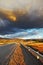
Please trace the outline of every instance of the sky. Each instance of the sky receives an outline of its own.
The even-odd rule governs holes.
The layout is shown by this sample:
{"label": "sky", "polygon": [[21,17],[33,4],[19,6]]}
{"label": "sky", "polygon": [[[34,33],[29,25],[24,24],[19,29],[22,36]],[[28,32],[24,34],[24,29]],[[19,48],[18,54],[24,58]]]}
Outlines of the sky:
{"label": "sky", "polygon": [[29,12],[30,8],[32,10],[37,9],[38,10],[42,10],[43,8],[43,0],[0,0],[0,8],[11,9],[12,10],[19,9],[23,8],[28,10]]}
{"label": "sky", "polygon": [[[14,20],[14,22],[10,20],[12,19],[9,20],[5,14],[4,15],[2,11],[0,14],[0,37],[3,38],[15,38],[28,39],[38,39],[36,38],[40,39],[39,38],[43,39],[43,0],[0,0],[0,12],[2,8],[3,11],[3,9],[6,10],[12,11],[12,12],[16,10],[20,10],[24,9],[25,12],[25,9],[28,14],[23,15],[19,17],[19,19],[15,22]],[[11,14],[11,16],[12,16],[12,15]]]}

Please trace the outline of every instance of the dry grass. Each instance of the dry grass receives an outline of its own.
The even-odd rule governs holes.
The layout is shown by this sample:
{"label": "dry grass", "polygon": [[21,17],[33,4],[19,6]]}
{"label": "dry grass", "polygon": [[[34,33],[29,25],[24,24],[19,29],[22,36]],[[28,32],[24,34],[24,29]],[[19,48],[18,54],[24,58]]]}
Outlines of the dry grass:
{"label": "dry grass", "polygon": [[43,52],[43,42],[42,42],[30,41],[32,40],[28,41],[20,39],[0,39],[0,45],[11,44],[15,44],[13,43],[19,44],[20,44],[20,43],[24,45],[28,45],[33,47],[37,49],[42,52]]}
{"label": "dry grass", "polygon": [[20,39],[0,39],[0,45],[10,44],[14,43],[18,44],[16,49],[12,55],[9,61],[9,65],[26,65],[24,60],[24,56],[22,52],[22,50],[20,46],[20,43],[24,45],[26,45],[34,47],[34,48],[40,50],[38,51],[43,52],[43,43],[34,41],[28,41]]}
{"label": "dry grass", "polygon": [[11,57],[10,62],[9,60],[9,65],[26,65],[24,60],[24,56],[22,52],[22,50],[19,45],[18,45],[16,49]]}
{"label": "dry grass", "polygon": [[43,52],[43,43],[39,42],[37,43],[33,43],[25,44],[32,47],[35,49],[40,50],[38,51]]}
{"label": "dry grass", "polygon": [[0,39],[0,45],[8,44],[17,43],[18,44],[19,43],[23,43],[24,41],[20,39]]}

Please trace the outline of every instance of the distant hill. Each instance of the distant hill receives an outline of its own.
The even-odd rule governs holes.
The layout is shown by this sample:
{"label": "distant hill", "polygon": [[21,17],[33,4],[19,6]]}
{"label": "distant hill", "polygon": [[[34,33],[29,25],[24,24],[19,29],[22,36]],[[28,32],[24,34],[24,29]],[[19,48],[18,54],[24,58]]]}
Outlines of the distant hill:
{"label": "distant hill", "polygon": [[26,39],[26,41],[34,41],[39,42],[43,42],[43,39]]}

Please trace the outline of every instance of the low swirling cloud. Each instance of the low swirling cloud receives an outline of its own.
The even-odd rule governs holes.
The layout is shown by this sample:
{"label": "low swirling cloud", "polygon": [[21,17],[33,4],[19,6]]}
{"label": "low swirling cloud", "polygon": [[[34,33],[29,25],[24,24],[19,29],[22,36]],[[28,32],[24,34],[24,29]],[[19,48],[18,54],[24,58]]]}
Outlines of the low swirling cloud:
{"label": "low swirling cloud", "polygon": [[19,28],[18,31],[20,32],[12,33],[13,34],[10,33],[2,35],[0,35],[1,38],[13,38],[26,39],[43,39],[43,28],[39,28],[41,29],[33,29],[21,30],[21,32]]}

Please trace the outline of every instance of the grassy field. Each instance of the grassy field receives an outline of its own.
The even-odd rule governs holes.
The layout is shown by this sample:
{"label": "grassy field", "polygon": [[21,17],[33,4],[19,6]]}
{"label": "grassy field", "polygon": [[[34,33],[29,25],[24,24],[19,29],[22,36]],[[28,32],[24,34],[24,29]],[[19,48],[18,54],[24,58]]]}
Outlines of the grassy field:
{"label": "grassy field", "polygon": [[0,37],[0,45],[12,44],[17,43],[15,44],[20,44],[27,45],[39,50],[41,52],[43,52],[43,42],[41,42],[38,40],[34,41],[36,40],[32,41],[34,40],[30,40],[26,41],[28,40],[18,39],[1,39]]}

